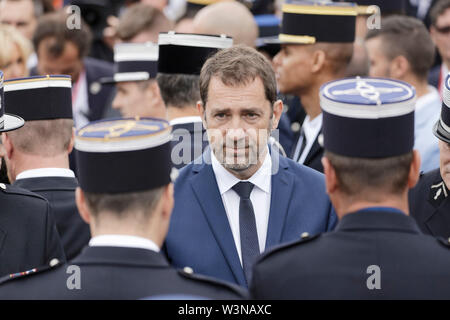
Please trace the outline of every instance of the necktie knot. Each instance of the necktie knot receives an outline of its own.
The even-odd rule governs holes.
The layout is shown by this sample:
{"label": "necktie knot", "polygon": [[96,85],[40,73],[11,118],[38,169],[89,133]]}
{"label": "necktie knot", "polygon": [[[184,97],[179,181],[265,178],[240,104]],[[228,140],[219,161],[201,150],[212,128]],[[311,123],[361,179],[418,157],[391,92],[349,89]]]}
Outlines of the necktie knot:
{"label": "necktie knot", "polygon": [[254,184],[250,182],[240,182],[236,184],[231,188],[239,195],[239,197],[242,199],[249,199],[254,186]]}

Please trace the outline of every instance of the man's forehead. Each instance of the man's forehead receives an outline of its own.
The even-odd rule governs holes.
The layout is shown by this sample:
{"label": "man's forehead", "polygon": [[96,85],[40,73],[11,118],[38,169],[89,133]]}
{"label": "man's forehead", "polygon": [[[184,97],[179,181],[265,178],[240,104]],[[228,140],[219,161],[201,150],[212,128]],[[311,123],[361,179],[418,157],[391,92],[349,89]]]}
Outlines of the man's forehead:
{"label": "man's forehead", "polygon": [[13,16],[18,18],[23,17],[22,19],[26,19],[23,15],[31,13],[34,17],[34,5],[32,0],[20,0],[16,1],[0,0],[0,15],[6,15],[9,17],[13,17]]}

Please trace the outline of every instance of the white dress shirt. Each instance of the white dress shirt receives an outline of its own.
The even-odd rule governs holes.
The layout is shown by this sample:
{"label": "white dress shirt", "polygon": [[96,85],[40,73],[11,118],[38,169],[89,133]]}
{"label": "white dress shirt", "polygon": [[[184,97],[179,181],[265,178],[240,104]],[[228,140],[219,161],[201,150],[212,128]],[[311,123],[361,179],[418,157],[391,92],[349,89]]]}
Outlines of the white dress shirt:
{"label": "white dress shirt", "polygon": [[306,146],[299,158],[299,153],[301,146],[303,143],[303,137],[300,136],[296,148],[293,159],[298,159],[298,163],[302,164],[305,162],[306,158],[310,151],[322,127],[322,121],[323,117],[322,113],[317,116],[311,121],[309,115],[306,116],[302,125],[302,130],[304,130],[305,135],[307,142]]}
{"label": "white dress shirt", "polygon": [[16,180],[23,179],[31,178],[48,177],[68,177],[75,178],[75,175],[73,171],[69,169],[61,168],[40,168],[38,169],[34,169],[26,170],[20,173],[16,176]]}
{"label": "white dress shirt", "polygon": [[123,235],[110,234],[106,235],[102,235],[91,238],[88,245],[92,247],[105,246],[119,247],[138,248],[151,250],[159,253],[160,249],[153,241],[149,239],[141,237],[128,235]]}
{"label": "white dress shirt", "polygon": [[[260,252],[264,252],[267,233],[269,215],[271,198],[271,173],[272,161],[267,148],[267,154],[261,167],[247,181],[255,185],[251,193],[250,198],[254,209],[256,226],[258,237]],[[241,181],[225,169],[219,162],[211,151],[211,156],[212,166],[216,179],[233,236],[241,264],[242,266],[242,259],[240,238],[239,217],[239,212],[240,196],[231,188],[236,184]]]}

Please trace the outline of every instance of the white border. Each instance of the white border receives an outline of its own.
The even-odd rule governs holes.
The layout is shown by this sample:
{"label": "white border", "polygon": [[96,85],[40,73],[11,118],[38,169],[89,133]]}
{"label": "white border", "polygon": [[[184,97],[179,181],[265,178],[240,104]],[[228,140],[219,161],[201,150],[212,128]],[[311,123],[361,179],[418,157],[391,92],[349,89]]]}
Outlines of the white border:
{"label": "white border", "polygon": [[233,44],[233,39],[225,36],[227,35],[214,36],[191,34],[178,34],[172,31],[168,33],[160,33],[158,39],[158,45],[169,45],[190,46],[197,47],[214,48],[221,49],[230,48]]}
{"label": "white border", "polygon": [[28,80],[24,79],[26,82],[8,83],[4,83],[4,92],[14,91],[21,90],[34,89],[52,87],[57,87],[72,88],[72,83],[70,78],[64,79],[54,79],[50,78],[42,80],[42,78],[34,80]]}
{"label": "white border", "polygon": [[115,73],[113,77],[115,82],[119,82],[136,81],[140,81],[149,80],[151,75],[147,72],[129,72],[127,73]]}
{"label": "white border", "polygon": [[145,43],[120,43],[114,46],[114,62],[129,61],[158,61],[159,48],[157,44],[149,42]]}

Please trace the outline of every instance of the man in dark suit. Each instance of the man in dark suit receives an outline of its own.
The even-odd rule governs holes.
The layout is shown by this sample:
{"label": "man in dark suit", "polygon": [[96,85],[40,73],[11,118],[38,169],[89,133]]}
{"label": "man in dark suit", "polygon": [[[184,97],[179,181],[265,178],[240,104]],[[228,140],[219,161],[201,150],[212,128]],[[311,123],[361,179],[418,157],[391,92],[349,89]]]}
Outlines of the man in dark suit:
{"label": "man in dark suit", "polygon": [[414,149],[414,88],[403,82],[377,78],[356,78],[330,82],[321,89],[321,104],[323,112],[323,138],[325,153],[323,160],[327,191],[340,219],[334,231],[322,235],[312,236],[304,235],[302,240],[296,241],[268,252],[255,264],[251,293],[254,299],[450,299],[450,242],[447,238],[441,241],[421,233],[413,218],[408,217],[407,191],[414,186],[419,179],[420,154]]}
{"label": "man in dark suit", "polygon": [[[173,206],[173,186],[171,182],[170,143],[170,135],[171,129],[167,121],[145,118],[138,120],[128,118],[94,122],[78,131],[75,142],[76,155],[79,165],[79,175],[80,187],[76,192],[76,200],[79,211],[84,220],[90,224],[93,237],[81,254],[68,265],[63,265],[53,270],[38,270],[15,280],[5,279],[6,284],[0,285],[0,299],[137,299],[152,296],[177,295],[187,295],[207,298],[230,299],[238,299],[246,296],[239,288],[204,277],[195,276],[189,268],[178,271],[170,267],[163,255],[159,252],[167,231]],[[129,169],[125,172],[119,169],[125,166]]]}
{"label": "man in dark suit", "polygon": [[167,110],[168,118],[172,126],[173,144],[171,157],[174,167],[179,168],[183,167],[202,155],[203,150],[207,147],[208,143],[206,132],[203,127],[201,117],[196,105],[200,99],[199,82],[200,71],[205,61],[220,49],[232,47],[233,41],[230,37],[212,36],[196,34],[178,34],[170,31],[169,33],[159,33],[159,52],[157,81]]}
{"label": "man in dark suit", "polygon": [[[0,185],[0,202],[1,206],[0,223],[0,276],[26,271],[36,267],[52,265],[65,260],[64,254],[51,212],[48,202],[38,195],[14,186],[8,186],[2,183]],[[18,129],[24,125],[23,119],[13,114],[4,114],[5,110],[5,102],[3,92],[3,74],[0,70],[0,118],[2,119],[0,132],[6,132]]]}
{"label": "man in dark suit", "polygon": [[445,80],[444,95],[444,99],[442,106],[441,116],[433,128],[434,135],[439,139],[440,163],[440,167],[421,175],[419,182],[416,187],[409,192],[409,202],[411,215],[416,221],[423,233],[439,237],[450,238],[450,208],[449,191],[448,187],[450,183],[449,177],[450,147],[450,100],[447,98],[450,94],[450,77],[448,74]]}
{"label": "man in dark suit", "polygon": [[281,51],[274,57],[273,62],[277,76],[277,81],[280,92],[284,94],[292,94],[299,97],[302,105],[307,115],[302,124],[300,133],[291,150],[291,158],[295,161],[317,170],[323,172],[321,160],[323,149],[317,141],[321,133],[322,117],[319,99],[319,88],[326,82],[343,77],[350,62],[353,51],[353,43],[355,36],[355,27],[356,11],[355,7],[335,4],[315,4],[312,9],[309,4],[284,4],[283,9],[282,28],[279,37],[281,44]]}
{"label": "man in dark suit", "polygon": [[203,156],[181,170],[175,185],[175,206],[166,244],[167,255],[175,266],[190,266],[197,272],[246,286],[251,277],[251,267],[256,256],[265,250],[278,244],[296,239],[304,232],[318,233],[330,230],[334,227],[336,218],[325,192],[322,174],[285,158],[268,146],[268,138],[272,130],[276,128],[281,115],[283,106],[281,100],[276,100],[276,84],[275,75],[269,61],[254,49],[239,46],[221,50],[205,62],[200,75],[200,88],[201,100],[198,104],[210,143]]}
{"label": "man in dark suit", "polygon": [[33,37],[33,42],[38,58],[38,63],[37,67],[31,70],[31,75],[64,74],[70,75],[72,79],[72,93],[73,117],[77,129],[91,121],[97,120],[102,118],[110,100],[108,99],[112,93],[113,88],[109,86],[102,86],[99,82],[100,78],[107,77],[111,77],[113,73],[113,68],[112,64],[99,60],[87,57],[92,36],[87,24],[81,23],[79,28],[68,28],[66,23],[70,20],[64,12],[56,12],[44,16],[40,19]]}
{"label": "man in dark suit", "polygon": [[40,194],[50,202],[58,231],[68,260],[74,258],[88,242],[90,238],[89,226],[82,220],[78,213],[75,202],[75,190],[78,184],[73,171],[69,169],[69,155],[73,147],[73,128],[71,94],[71,80],[69,76],[49,76],[45,77],[35,77],[19,80],[5,81],[5,99],[7,103],[6,111],[20,116],[27,121],[24,127],[3,135],[3,142],[6,152],[5,160],[7,165],[9,179],[14,185]]}

